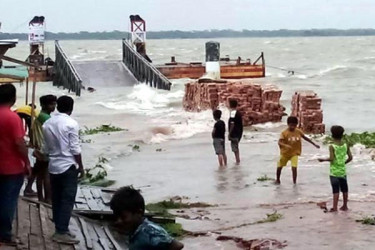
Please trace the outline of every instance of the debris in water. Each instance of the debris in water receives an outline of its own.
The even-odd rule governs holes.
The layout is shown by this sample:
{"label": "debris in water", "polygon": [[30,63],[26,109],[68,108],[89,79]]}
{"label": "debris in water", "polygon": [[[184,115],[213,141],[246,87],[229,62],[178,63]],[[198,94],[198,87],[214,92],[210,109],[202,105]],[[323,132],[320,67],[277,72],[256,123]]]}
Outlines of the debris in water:
{"label": "debris in water", "polygon": [[361,219],[356,220],[356,222],[360,222],[365,225],[375,225],[375,217],[365,216],[367,217],[365,217]]}
{"label": "debris in water", "polygon": [[275,179],[268,177],[266,174],[262,176],[257,178],[257,181],[261,182],[270,181],[274,180]]}
{"label": "debris in water", "polygon": [[221,236],[217,237],[218,242],[219,241],[234,241],[238,247],[242,249],[255,250],[266,250],[277,249],[281,249],[287,246],[286,241],[282,242],[279,241],[274,239],[258,239],[246,240],[242,238],[230,236]]}
{"label": "debris in water", "polygon": [[112,180],[109,180],[106,178],[108,174],[105,165],[109,162],[107,158],[103,157],[99,157],[98,162],[93,168],[85,169],[85,177],[80,182],[81,185],[86,185],[103,187],[107,187],[112,185],[116,182]]}
{"label": "debris in water", "polygon": [[267,214],[267,218],[257,221],[256,224],[266,223],[270,222],[274,222],[282,218],[283,216],[283,215],[279,213],[278,214],[276,210],[275,212],[271,214]]}
{"label": "debris in water", "polygon": [[166,216],[173,216],[167,212],[168,209],[180,209],[199,208],[203,208],[212,207],[213,205],[201,202],[189,203],[185,203],[181,201],[176,202],[173,198],[169,200],[165,200],[160,202],[147,204],[146,207],[147,210],[154,213]]}
{"label": "debris in water", "polygon": [[122,131],[127,130],[117,127],[113,126],[109,124],[103,124],[103,125],[93,128],[89,128],[85,126],[85,130],[80,130],[79,133],[81,136],[84,135],[92,135],[100,133],[106,133]]}
{"label": "debris in water", "polygon": [[140,146],[138,145],[133,145],[132,148],[133,151],[137,151],[140,152]]}
{"label": "debris in water", "polygon": [[316,204],[318,205],[316,206],[318,206],[323,210],[325,211],[323,212],[327,212],[328,210],[327,206],[327,202],[320,202]]}
{"label": "debris in water", "polygon": [[96,91],[96,89],[92,87],[89,87],[88,86],[87,91],[91,93]]}

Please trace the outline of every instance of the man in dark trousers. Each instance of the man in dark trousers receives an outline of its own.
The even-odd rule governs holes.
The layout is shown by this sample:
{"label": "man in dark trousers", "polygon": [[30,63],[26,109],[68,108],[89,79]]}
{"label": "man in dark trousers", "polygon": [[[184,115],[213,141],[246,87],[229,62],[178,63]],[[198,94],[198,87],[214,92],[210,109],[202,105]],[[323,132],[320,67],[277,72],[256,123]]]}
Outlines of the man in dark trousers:
{"label": "man in dark trousers", "polygon": [[28,150],[25,144],[24,139],[25,132],[20,117],[10,109],[14,104],[16,100],[16,88],[10,84],[0,85],[0,245],[15,245],[15,241],[12,238],[12,226],[13,220],[17,207],[17,203],[21,187],[23,185],[25,173],[31,174],[30,163],[28,157]]}
{"label": "man in dark trousers", "polygon": [[230,113],[230,117],[228,122],[229,130],[229,139],[231,142],[231,147],[233,152],[234,152],[236,160],[236,164],[238,165],[240,164],[240,160],[239,143],[242,137],[243,131],[243,124],[242,117],[241,113],[237,110],[238,104],[237,100],[233,99],[230,99],[229,102]]}
{"label": "man in dark trousers", "polygon": [[55,225],[55,233],[53,237],[54,242],[69,244],[78,244],[80,240],[76,240],[74,235],[71,234],[68,227],[76,197],[78,182],[78,177],[82,178],[84,175],[84,170],[81,155],[81,150],[79,138],[79,126],[77,122],[70,117],[73,110],[74,102],[72,98],[68,96],[63,96],[57,99],[57,109],[59,113],[53,116],[43,124],[43,131],[45,142],[45,147],[44,152],[49,156],[49,169],[52,191],[52,202],[53,218]]}

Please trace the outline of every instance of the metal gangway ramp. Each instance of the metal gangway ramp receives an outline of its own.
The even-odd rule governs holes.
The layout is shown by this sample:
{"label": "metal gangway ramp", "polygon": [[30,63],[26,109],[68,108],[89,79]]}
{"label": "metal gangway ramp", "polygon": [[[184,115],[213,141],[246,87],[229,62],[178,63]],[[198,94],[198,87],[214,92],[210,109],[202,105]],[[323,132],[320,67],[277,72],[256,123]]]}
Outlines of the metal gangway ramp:
{"label": "metal gangway ramp", "polygon": [[72,63],[82,80],[83,85],[85,88],[90,87],[96,88],[101,87],[132,86],[138,83],[138,81],[125,66],[121,61],[106,61],[72,61]]}
{"label": "metal gangway ramp", "polygon": [[131,46],[125,39],[122,43],[123,52],[121,61],[95,60],[97,61],[70,61],[57,40],[55,43],[55,50],[56,56],[54,68],[55,76],[52,83],[56,86],[61,86],[70,91],[74,92],[79,96],[82,88],[87,88],[89,87],[96,88],[104,86],[108,87],[125,86],[132,86],[139,83],[145,83],[151,86],[159,89],[170,90],[171,82],[165,76],[134,49]]}

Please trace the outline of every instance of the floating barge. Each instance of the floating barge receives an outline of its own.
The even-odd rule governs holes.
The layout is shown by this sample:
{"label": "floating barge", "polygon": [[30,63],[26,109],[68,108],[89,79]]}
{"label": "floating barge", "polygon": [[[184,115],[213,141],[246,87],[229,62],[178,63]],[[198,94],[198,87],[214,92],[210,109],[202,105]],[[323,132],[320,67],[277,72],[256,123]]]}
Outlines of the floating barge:
{"label": "floating barge", "polygon": [[[263,53],[252,63],[249,59],[245,61],[240,58],[240,57],[236,60],[232,60],[229,58],[220,58],[220,73],[222,79],[232,79],[255,78],[260,78],[265,77],[265,65],[264,54]],[[206,72],[205,65],[201,62],[181,63],[175,62],[174,57],[172,57],[171,62],[167,63],[163,65],[156,65],[156,68],[165,76],[170,79],[189,78],[193,79],[197,79],[203,76]]]}

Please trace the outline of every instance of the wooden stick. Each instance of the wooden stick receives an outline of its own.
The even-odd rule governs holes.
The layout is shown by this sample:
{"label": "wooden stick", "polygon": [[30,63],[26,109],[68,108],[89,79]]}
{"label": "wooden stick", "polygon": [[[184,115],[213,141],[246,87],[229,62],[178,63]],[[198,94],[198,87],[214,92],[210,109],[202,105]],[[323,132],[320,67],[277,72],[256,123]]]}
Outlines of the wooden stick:
{"label": "wooden stick", "polygon": [[11,62],[25,66],[34,67],[38,68],[39,69],[38,65],[37,65],[23,61],[9,57],[4,55],[0,55],[0,59],[4,59],[3,60]]}
{"label": "wooden stick", "polygon": [[35,103],[36,87],[36,74],[37,68],[34,68],[34,75],[32,91],[32,99],[31,120],[31,128],[35,127],[34,126],[35,118]]}
{"label": "wooden stick", "polygon": [[28,105],[29,89],[29,79],[27,76],[26,81],[26,94],[25,101],[25,105]]}

